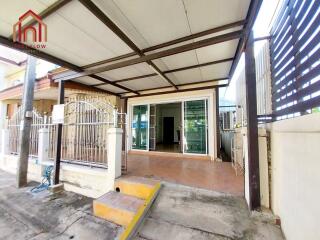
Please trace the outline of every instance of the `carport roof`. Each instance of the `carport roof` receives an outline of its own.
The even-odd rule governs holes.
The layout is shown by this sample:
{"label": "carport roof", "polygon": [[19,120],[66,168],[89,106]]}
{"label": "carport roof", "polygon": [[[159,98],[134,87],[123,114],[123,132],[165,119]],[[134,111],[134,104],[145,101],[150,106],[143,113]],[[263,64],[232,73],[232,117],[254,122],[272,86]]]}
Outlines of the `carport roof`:
{"label": "carport roof", "polygon": [[[238,58],[245,45],[246,39],[262,1],[258,0],[160,0],[139,0],[135,1],[121,0],[114,1],[98,0],[7,0],[2,2],[0,13],[1,26],[0,31],[0,44],[23,51],[66,68],[65,71],[55,73],[53,77],[56,81],[71,80],[102,89],[123,97],[134,97],[162,93],[221,87],[227,85],[232,74]],[[48,29],[46,48],[31,51],[30,47],[22,46],[12,41],[12,27],[23,13],[30,9],[41,16]]]}

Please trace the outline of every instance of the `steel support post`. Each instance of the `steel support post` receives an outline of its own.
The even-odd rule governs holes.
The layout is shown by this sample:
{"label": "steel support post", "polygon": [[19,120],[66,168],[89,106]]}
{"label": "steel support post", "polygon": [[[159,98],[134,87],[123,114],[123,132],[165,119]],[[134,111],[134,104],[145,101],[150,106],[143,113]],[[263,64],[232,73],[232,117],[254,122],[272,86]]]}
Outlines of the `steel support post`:
{"label": "steel support post", "polygon": [[22,103],[22,119],[20,125],[19,158],[17,166],[17,188],[23,187],[27,185],[28,161],[29,155],[30,133],[32,121],[33,109],[34,88],[34,84],[36,77],[36,63],[37,59],[29,55],[27,62],[24,84],[24,89]]}
{"label": "steel support post", "polygon": [[245,54],[245,65],[246,85],[245,83],[246,91],[246,97],[247,119],[247,127],[248,149],[248,163],[249,185],[249,206],[250,210],[255,210],[260,208],[260,188],[259,165],[259,158],[258,135],[257,110],[256,82],[256,74],[254,52],[254,41],[253,32],[251,31],[246,47]]}

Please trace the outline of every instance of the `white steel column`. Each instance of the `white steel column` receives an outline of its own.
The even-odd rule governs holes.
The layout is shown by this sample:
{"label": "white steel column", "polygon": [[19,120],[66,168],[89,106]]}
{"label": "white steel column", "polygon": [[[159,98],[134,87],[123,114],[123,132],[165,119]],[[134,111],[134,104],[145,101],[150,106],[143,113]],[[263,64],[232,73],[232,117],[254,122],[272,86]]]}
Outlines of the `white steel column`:
{"label": "white steel column", "polygon": [[39,163],[41,163],[49,161],[49,132],[47,128],[44,128],[39,130],[39,138],[38,155]]}
{"label": "white steel column", "polygon": [[108,135],[107,140],[107,149],[108,167],[108,171],[110,175],[113,180],[121,176],[122,150],[122,138],[123,130],[120,128],[109,128],[107,132]]}

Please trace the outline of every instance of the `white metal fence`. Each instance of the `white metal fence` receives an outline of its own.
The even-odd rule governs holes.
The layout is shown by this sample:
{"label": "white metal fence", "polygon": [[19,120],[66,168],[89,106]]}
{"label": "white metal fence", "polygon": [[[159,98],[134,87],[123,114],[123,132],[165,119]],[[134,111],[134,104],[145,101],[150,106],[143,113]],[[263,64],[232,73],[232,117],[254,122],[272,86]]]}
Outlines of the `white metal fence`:
{"label": "white metal fence", "polygon": [[270,49],[268,40],[260,41],[257,53],[255,57],[256,65],[256,77],[257,99],[257,113],[259,116],[259,121],[268,121],[272,112],[271,84],[271,77],[270,54]]}
{"label": "white metal fence", "polygon": [[[20,128],[22,117],[23,111],[22,113],[22,108],[19,108],[17,112],[13,115],[11,119],[9,119],[7,125],[8,125],[9,135],[9,150],[11,154],[18,154],[19,150],[20,134]],[[32,157],[36,157],[38,154],[38,148],[39,140],[38,133],[40,129],[44,127],[44,117],[39,114],[36,109],[33,109],[32,116],[32,123],[30,132],[30,136],[29,155]]]}
{"label": "white metal fence", "polygon": [[[125,129],[126,123],[126,114],[118,112],[111,104],[100,101],[72,101],[65,104],[65,114],[62,135],[62,146],[61,155],[62,161],[85,165],[102,167],[106,168],[108,160],[107,157],[107,132],[109,128],[117,127]],[[49,159],[54,159],[56,150],[57,125],[52,123],[52,116],[41,116],[34,108],[33,115],[33,119],[30,136],[30,157],[37,157],[38,153],[39,135],[39,130],[47,127],[49,136]],[[20,125],[22,117],[22,112],[20,109],[8,122],[10,149],[10,154],[18,154],[19,149]],[[123,141],[124,145],[122,155],[122,167],[125,171],[127,167],[127,152],[126,141]],[[126,136],[125,131],[123,136]]]}

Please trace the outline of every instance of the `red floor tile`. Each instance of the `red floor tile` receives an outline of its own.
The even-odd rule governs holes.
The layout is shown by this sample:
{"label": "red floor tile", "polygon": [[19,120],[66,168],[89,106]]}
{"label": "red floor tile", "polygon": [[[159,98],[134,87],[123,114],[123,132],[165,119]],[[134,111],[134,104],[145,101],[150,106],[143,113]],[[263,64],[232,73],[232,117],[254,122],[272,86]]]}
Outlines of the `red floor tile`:
{"label": "red floor tile", "polygon": [[143,154],[128,154],[128,170],[127,175],[149,177],[195,187],[243,196],[244,190],[244,176],[236,176],[234,169],[232,167],[231,163],[225,162],[214,162],[206,160],[193,159],[181,157],[167,156],[154,156]]}

